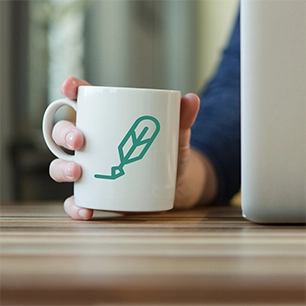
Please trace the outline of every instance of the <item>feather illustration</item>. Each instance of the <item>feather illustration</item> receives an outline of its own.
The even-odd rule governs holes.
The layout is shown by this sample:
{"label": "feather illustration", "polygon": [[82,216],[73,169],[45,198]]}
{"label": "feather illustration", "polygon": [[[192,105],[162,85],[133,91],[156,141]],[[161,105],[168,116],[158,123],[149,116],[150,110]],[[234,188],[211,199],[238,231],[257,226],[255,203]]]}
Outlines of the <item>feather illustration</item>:
{"label": "feather illustration", "polygon": [[145,155],[154,141],[160,130],[160,125],[159,121],[155,118],[151,116],[142,116],[137,119],[133,124],[127,133],[122,140],[118,147],[118,151],[120,160],[120,165],[111,167],[111,174],[109,175],[95,174],[94,177],[100,179],[105,179],[114,180],[124,175],[125,173],[123,167],[128,164],[141,160]]}

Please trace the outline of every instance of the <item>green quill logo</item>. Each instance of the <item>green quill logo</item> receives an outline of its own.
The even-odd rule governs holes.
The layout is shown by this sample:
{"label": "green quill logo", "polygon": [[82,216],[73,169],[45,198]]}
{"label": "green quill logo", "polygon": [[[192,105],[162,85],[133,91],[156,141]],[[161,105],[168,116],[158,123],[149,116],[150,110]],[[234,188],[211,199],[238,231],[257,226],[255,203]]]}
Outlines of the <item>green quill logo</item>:
{"label": "green quill logo", "polygon": [[95,174],[94,177],[98,179],[103,179],[114,180],[124,175],[125,173],[123,167],[128,164],[141,160],[145,155],[154,141],[160,130],[160,125],[159,121],[155,118],[151,116],[142,116],[137,119],[133,124],[127,133],[122,140],[118,147],[118,151],[120,160],[120,165],[111,167],[111,175]]}

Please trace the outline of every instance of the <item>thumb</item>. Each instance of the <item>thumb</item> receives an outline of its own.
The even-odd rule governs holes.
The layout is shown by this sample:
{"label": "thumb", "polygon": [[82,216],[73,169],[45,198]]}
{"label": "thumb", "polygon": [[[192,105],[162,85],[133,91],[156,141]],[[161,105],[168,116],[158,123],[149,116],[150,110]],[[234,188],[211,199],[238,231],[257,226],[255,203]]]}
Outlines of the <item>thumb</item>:
{"label": "thumb", "polygon": [[189,93],[182,97],[181,100],[180,122],[180,129],[186,130],[191,128],[197,116],[199,109],[200,105],[200,101],[199,97],[195,94]]}

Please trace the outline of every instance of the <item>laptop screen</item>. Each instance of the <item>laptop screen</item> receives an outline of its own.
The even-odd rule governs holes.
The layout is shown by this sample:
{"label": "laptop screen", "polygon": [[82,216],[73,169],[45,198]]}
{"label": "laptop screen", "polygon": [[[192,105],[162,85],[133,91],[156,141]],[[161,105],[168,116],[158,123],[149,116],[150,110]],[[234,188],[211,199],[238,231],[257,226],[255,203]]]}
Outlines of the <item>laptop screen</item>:
{"label": "laptop screen", "polygon": [[305,97],[306,47],[306,0],[269,0],[265,1],[253,0],[241,0],[241,112],[242,180],[242,206],[244,217],[256,222],[305,222],[306,200],[306,127]]}

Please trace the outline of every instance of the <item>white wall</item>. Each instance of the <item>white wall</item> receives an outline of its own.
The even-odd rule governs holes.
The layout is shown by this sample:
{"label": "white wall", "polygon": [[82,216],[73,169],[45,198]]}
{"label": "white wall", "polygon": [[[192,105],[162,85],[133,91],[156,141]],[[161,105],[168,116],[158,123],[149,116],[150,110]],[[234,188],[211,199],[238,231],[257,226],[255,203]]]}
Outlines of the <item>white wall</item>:
{"label": "white wall", "polygon": [[94,85],[112,85],[116,83],[120,86],[124,85],[126,79],[128,79],[128,63],[126,59],[128,52],[128,35],[126,35],[129,30],[128,11],[129,1],[89,1],[87,9],[87,31],[85,35],[85,75],[87,71],[87,79]]}
{"label": "white wall", "polygon": [[11,118],[11,96],[10,91],[12,74],[11,73],[11,69],[10,30],[10,8],[11,10],[10,2],[4,1],[0,1],[0,18],[1,24],[0,28],[1,32],[0,41],[1,46],[0,57],[0,67],[1,73],[0,82],[0,124],[1,122],[0,131],[0,151],[1,149],[0,158],[0,197],[1,203],[11,200],[12,196],[12,188],[11,184],[12,170],[10,166],[9,158],[8,145],[12,136],[12,130],[13,126]]}
{"label": "white wall", "polygon": [[162,88],[179,89],[183,92],[193,90],[195,72],[194,55],[195,25],[194,18],[197,1],[107,1],[89,1],[85,53],[86,61],[86,69],[89,81],[93,82],[98,85],[128,86]]}
{"label": "white wall", "polygon": [[218,63],[223,50],[227,42],[232,30],[233,24],[237,15],[239,6],[239,0],[199,0],[197,10],[197,24],[198,31],[197,38],[198,36],[197,45],[197,68],[196,82],[195,87],[200,90],[205,82],[206,83],[211,76]]}
{"label": "white wall", "polygon": [[198,2],[196,1],[165,1],[164,10],[164,49],[163,51],[165,56],[163,65],[164,67],[164,83],[166,88],[181,90],[182,94],[195,91],[196,67],[196,54],[197,36],[195,35],[197,32],[196,14]]}
{"label": "white wall", "polygon": [[[237,12],[239,0],[207,0],[185,1],[180,0],[152,1],[143,1],[105,0],[88,2],[88,17],[85,53],[88,79],[98,85],[134,86],[141,87],[157,87],[178,89],[185,93],[191,91],[199,91],[207,81],[215,69],[232,28]],[[143,13],[143,19],[148,12],[155,13],[157,20],[147,20],[147,25],[143,24],[138,15]]]}

